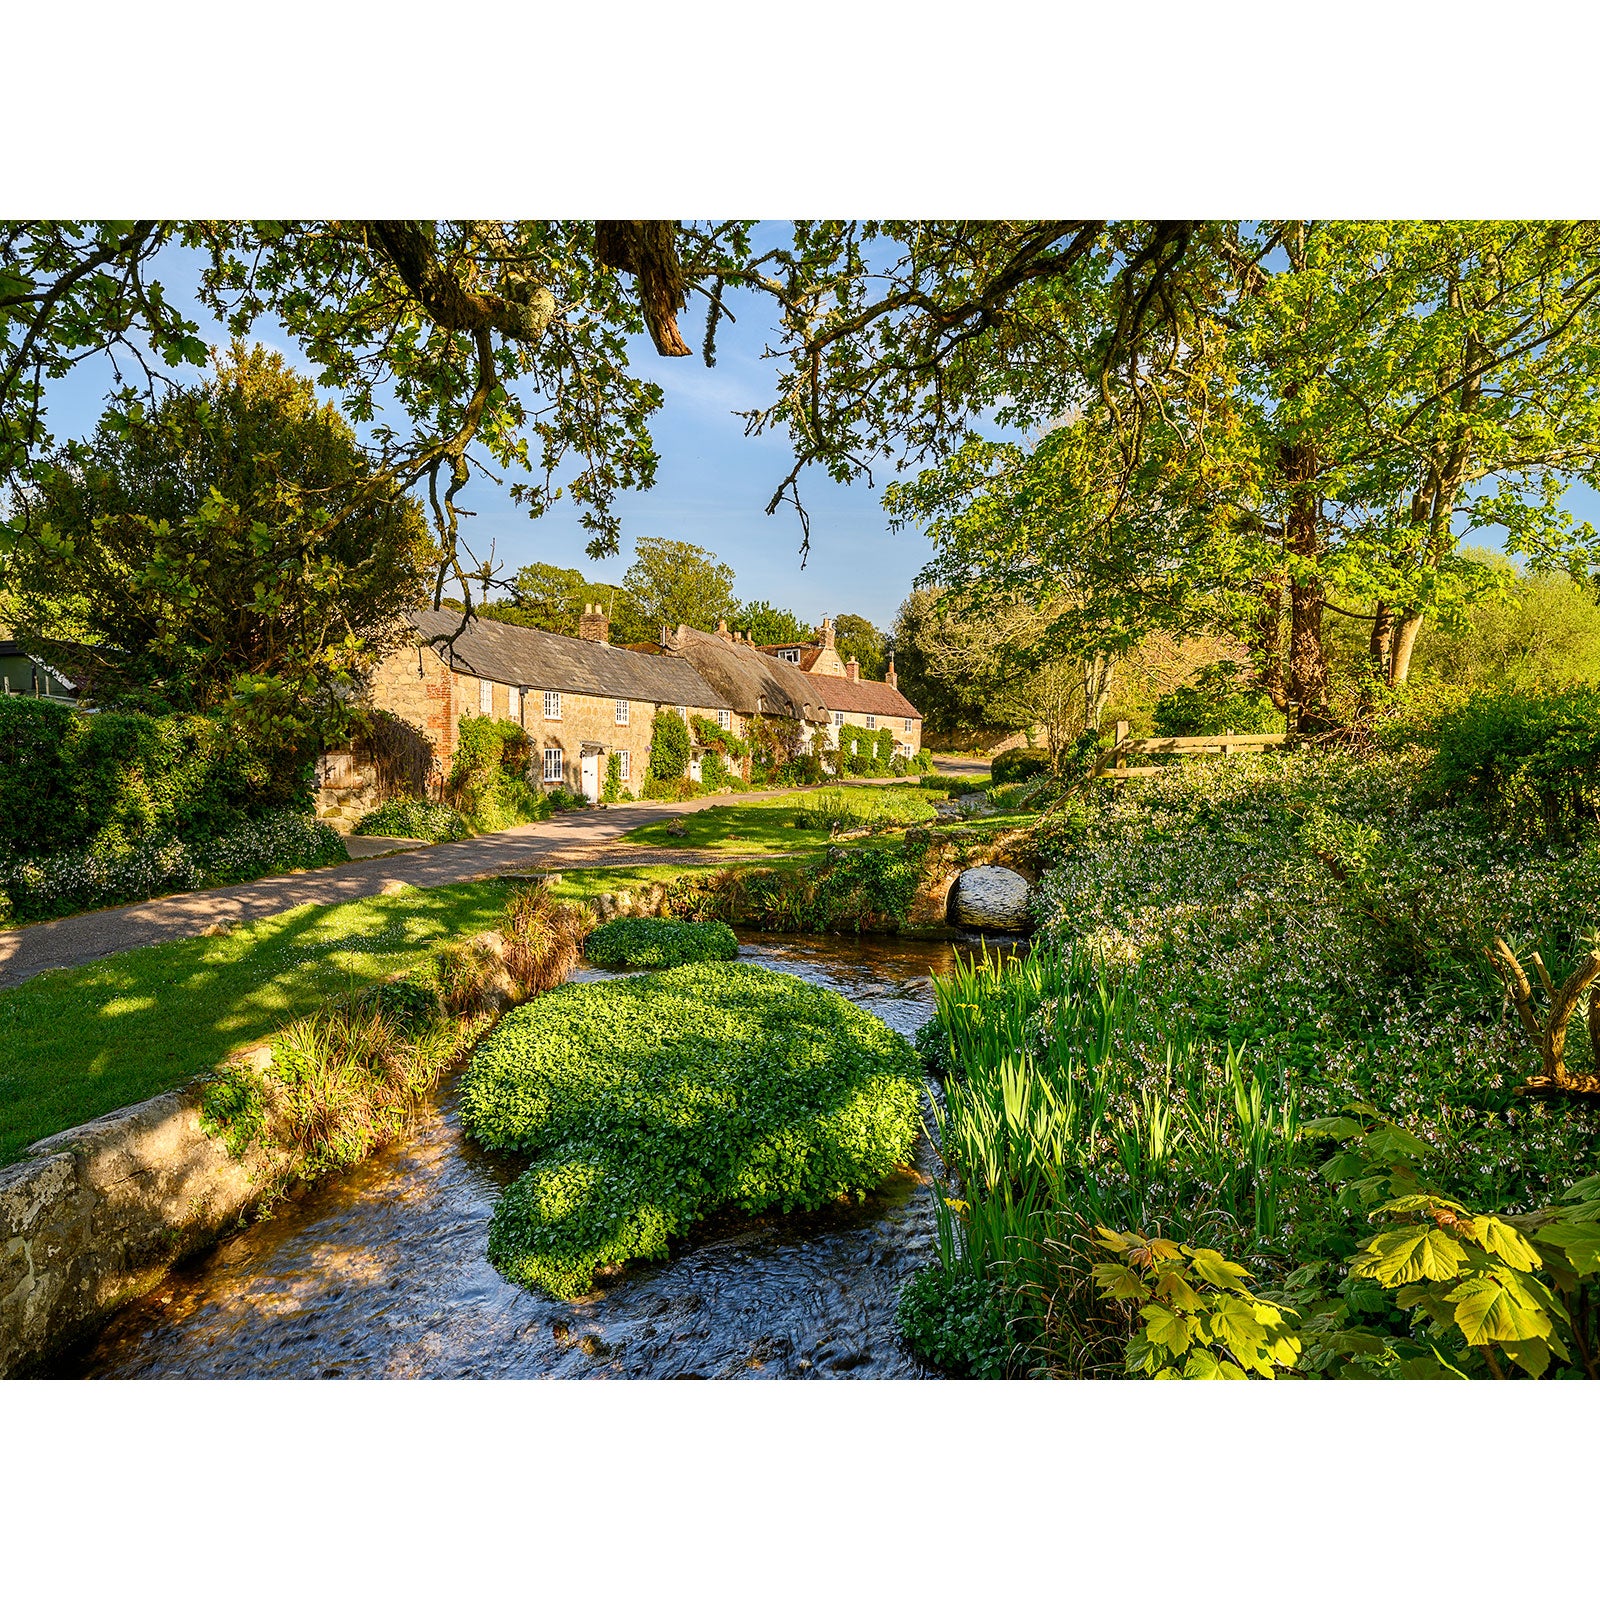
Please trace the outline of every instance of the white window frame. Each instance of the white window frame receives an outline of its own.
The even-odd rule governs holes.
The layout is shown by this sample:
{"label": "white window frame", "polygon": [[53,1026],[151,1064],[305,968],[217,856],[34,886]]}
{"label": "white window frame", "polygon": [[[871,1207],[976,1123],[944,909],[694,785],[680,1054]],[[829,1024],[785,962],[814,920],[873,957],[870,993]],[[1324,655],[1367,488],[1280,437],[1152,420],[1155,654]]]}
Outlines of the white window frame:
{"label": "white window frame", "polygon": [[843,712],[837,710],[832,713],[833,726],[837,729],[843,727],[845,720],[845,716]]}
{"label": "white window frame", "polygon": [[629,725],[630,709],[630,702],[625,699],[616,699],[615,704],[615,725],[624,726]]}
{"label": "white window frame", "polygon": [[544,691],[544,717],[545,721],[556,720],[562,720],[561,693],[556,691]]}
{"label": "white window frame", "polygon": [[718,709],[717,714],[717,720],[719,728],[731,731],[731,720],[732,714],[730,710],[724,709]]}
{"label": "white window frame", "polygon": [[679,717],[687,726],[688,720],[688,708],[684,705],[679,705],[676,709]]}
{"label": "white window frame", "polygon": [[779,652],[780,658],[792,664],[798,665],[801,657],[801,653],[798,649],[792,650],[787,649]]}
{"label": "white window frame", "polygon": [[563,777],[563,751],[559,746],[543,748],[543,781],[547,783],[561,782]]}
{"label": "white window frame", "polygon": [[491,680],[479,679],[479,714],[486,717],[493,715],[493,684]]}
{"label": "white window frame", "polygon": [[913,730],[913,723],[914,719],[908,717],[904,719],[904,732],[910,734]]}
{"label": "white window frame", "polygon": [[630,781],[631,775],[631,752],[625,748],[618,751],[619,757],[619,776],[621,781],[626,782]]}
{"label": "white window frame", "polygon": [[865,725],[868,730],[875,730],[877,726],[877,720],[875,714],[866,714]]}
{"label": "white window frame", "polygon": [[520,721],[521,708],[520,703],[520,692],[517,686],[507,686],[508,714],[509,720]]}

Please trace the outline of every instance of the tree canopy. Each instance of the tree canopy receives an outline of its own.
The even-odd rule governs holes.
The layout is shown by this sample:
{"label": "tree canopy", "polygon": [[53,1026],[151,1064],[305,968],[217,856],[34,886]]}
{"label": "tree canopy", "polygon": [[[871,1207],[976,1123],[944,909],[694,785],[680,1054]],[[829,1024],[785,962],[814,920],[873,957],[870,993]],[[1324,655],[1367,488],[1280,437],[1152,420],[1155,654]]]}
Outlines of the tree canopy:
{"label": "tree canopy", "polygon": [[391,636],[401,608],[423,597],[433,549],[420,508],[386,481],[365,476],[366,459],[343,418],[274,352],[235,345],[205,383],[168,392],[149,410],[134,405],[106,420],[90,441],[56,449],[30,477],[22,496],[33,536],[15,547],[6,568],[13,622],[24,635],[71,642],[74,667],[91,693],[186,710],[208,710],[242,694],[329,707],[361,679]]}

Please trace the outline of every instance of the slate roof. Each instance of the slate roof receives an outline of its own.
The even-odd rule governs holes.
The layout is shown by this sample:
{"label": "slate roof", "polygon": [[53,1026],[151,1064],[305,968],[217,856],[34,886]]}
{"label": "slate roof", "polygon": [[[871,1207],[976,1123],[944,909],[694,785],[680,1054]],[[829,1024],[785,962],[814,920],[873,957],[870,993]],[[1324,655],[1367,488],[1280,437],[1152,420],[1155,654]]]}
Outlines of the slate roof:
{"label": "slate roof", "polygon": [[452,646],[448,640],[461,623],[461,614],[437,609],[408,613],[408,620],[448,664],[458,671],[495,682],[546,690],[674,705],[731,708],[731,704],[685,660],[672,654],[653,655],[475,616]]}
{"label": "slate roof", "polygon": [[821,724],[829,720],[819,687],[823,680],[749,645],[680,625],[668,641],[673,653],[687,660],[700,675],[741,715],[774,715]]}
{"label": "slate roof", "polygon": [[920,718],[922,713],[897,689],[881,681],[863,680],[853,682],[847,678],[817,675],[810,680],[817,685],[817,693],[828,710],[875,714],[901,718]]}

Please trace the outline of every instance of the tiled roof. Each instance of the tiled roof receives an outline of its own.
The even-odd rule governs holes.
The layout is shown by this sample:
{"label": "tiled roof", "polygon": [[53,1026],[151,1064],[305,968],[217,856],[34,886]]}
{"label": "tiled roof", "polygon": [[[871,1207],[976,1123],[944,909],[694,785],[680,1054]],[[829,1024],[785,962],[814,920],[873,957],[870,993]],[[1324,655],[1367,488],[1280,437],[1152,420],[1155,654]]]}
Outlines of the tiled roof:
{"label": "tiled roof", "polygon": [[898,689],[880,681],[862,680],[853,682],[849,679],[815,674],[812,678],[823,704],[830,710],[876,714],[902,718],[920,718],[921,713]]}
{"label": "tiled roof", "polygon": [[742,715],[764,714],[822,723],[828,720],[819,686],[823,681],[752,646],[680,625],[668,641],[674,653],[690,662],[695,670],[725,698],[721,703],[730,705]]}
{"label": "tiled roof", "polygon": [[473,617],[458,640],[449,641],[462,621],[460,613],[440,610],[410,612],[409,619],[421,635],[456,671],[496,682],[532,688],[666,704],[723,708],[732,706],[685,660],[672,654],[654,655],[534,629]]}

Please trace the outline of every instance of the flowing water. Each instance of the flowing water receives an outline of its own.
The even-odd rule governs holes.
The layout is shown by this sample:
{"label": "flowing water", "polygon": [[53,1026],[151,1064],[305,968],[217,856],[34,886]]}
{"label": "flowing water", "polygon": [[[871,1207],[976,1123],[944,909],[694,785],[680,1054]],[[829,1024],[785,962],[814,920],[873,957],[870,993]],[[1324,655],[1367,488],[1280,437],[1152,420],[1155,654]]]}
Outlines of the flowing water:
{"label": "flowing water", "polygon": [[[940,1168],[925,1135],[911,1161],[866,1201],[797,1216],[717,1218],[680,1245],[670,1260],[613,1270],[583,1302],[564,1302],[508,1283],[486,1262],[486,1232],[496,1201],[523,1163],[481,1151],[460,1132],[453,1087],[447,1083],[423,1111],[410,1141],[322,1184],[310,1195],[176,1270],[155,1293],[123,1309],[61,1374],[103,1377],[793,1377],[798,1378],[931,1376],[897,1341],[893,1311],[903,1281],[935,1254],[933,1211]],[[910,1036],[933,1012],[930,973],[948,971],[955,952],[947,945],[878,938],[750,937],[741,957],[827,986]]]}

